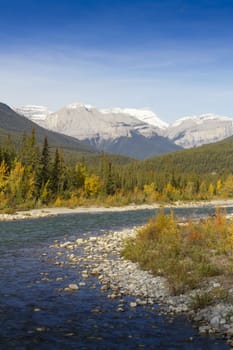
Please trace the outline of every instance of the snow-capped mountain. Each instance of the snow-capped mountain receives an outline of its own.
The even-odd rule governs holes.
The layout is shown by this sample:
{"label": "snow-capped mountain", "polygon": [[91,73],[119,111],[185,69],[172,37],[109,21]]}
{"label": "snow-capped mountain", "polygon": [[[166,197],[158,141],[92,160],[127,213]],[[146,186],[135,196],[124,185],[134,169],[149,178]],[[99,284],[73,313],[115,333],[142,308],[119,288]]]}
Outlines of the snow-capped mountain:
{"label": "snow-capped mountain", "polygon": [[219,141],[225,138],[233,135],[233,118],[212,114],[204,114],[184,117],[169,125],[163,121],[152,111],[145,109],[124,108],[98,109],[88,104],[74,103],[67,106],[53,114],[47,107],[30,105],[14,109],[19,113],[25,116],[40,125],[49,129],[83,140],[99,149],[108,152],[123,154],[138,158],[143,158],[158,154],[172,151],[177,149],[175,145],[186,148],[196,147],[201,145]]}
{"label": "snow-capped mountain", "polygon": [[168,139],[158,135],[158,128],[152,125],[142,121],[129,114],[123,113],[119,110],[114,112],[110,110],[99,110],[89,105],[84,105],[79,103],[75,103],[67,106],[55,113],[48,115],[46,119],[46,126],[47,128],[76,138],[80,140],[85,140],[86,143],[96,147],[97,149],[108,152],[117,153],[130,156],[137,158],[144,158],[163,153],[170,152],[179,148],[173,142]]}
{"label": "snow-capped mountain", "polygon": [[177,144],[185,148],[189,148],[199,146],[205,144],[216,142],[233,135],[233,118],[212,114],[202,114],[204,115],[193,116],[189,116],[179,119],[168,127],[164,132],[163,135],[169,138]]}
{"label": "snow-capped mountain", "polygon": [[165,122],[160,119],[153,111],[145,109],[124,108],[114,108],[112,109],[101,109],[100,112],[107,114],[123,114],[132,116],[140,120],[156,127],[159,129],[164,130],[168,127],[168,123]]}
{"label": "snow-capped mountain", "polygon": [[24,106],[13,108],[16,112],[24,116],[43,127],[45,126],[45,121],[47,116],[53,112],[48,109],[48,108],[44,106],[30,105],[26,105]]}

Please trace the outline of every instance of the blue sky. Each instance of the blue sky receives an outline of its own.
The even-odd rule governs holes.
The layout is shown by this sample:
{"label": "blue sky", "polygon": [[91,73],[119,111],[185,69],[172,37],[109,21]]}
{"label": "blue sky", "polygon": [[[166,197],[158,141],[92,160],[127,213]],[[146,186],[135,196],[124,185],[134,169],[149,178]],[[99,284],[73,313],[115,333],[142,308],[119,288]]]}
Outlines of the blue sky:
{"label": "blue sky", "polygon": [[113,0],[0,0],[0,100],[12,106],[19,106],[25,104],[39,104],[46,105],[54,111],[69,103],[80,102],[91,104],[100,107],[131,107],[140,108],[147,107],[155,111],[161,119],[170,122],[182,116],[210,112],[233,117],[233,0]]}

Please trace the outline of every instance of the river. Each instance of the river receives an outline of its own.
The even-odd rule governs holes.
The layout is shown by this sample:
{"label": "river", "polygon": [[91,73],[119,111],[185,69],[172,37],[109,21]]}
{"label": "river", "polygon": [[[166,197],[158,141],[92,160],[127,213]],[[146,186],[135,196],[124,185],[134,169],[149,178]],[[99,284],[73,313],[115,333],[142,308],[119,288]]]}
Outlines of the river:
{"label": "river", "polygon": [[[135,309],[128,308],[122,313],[117,312],[119,300],[109,300],[99,287],[98,282],[94,277],[89,278],[78,293],[68,293],[62,292],[62,288],[70,283],[78,283],[81,279],[81,269],[73,268],[68,263],[62,266],[55,265],[54,253],[50,246],[56,240],[62,241],[103,234],[111,230],[120,230],[124,228],[143,224],[154,214],[155,210],[138,210],[136,211],[62,215],[47,218],[5,222],[0,222],[0,325],[0,349],[7,350],[27,350],[94,349],[98,350],[148,349],[167,349],[194,350],[209,349],[224,350],[229,348],[223,340],[212,337],[200,336],[185,317],[178,317],[173,320],[160,314],[156,304],[153,308],[140,306]],[[199,208],[179,209],[175,210],[175,214],[181,217],[194,217],[212,213],[215,208]],[[229,212],[233,212],[233,208],[228,208]]]}

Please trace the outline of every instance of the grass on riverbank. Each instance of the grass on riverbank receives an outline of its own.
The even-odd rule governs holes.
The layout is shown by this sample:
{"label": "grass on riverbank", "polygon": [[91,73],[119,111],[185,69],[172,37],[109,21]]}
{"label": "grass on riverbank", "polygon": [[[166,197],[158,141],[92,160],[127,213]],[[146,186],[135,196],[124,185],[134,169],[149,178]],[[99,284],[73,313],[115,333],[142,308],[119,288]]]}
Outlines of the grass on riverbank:
{"label": "grass on riverbank", "polygon": [[168,216],[162,211],[149,221],[147,225],[138,230],[136,237],[127,241],[125,249],[122,253],[124,257],[140,264],[142,269],[149,270],[154,274],[164,276],[167,278],[173,294],[180,294],[197,287],[206,279],[213,276],[228,276],[233,273],[233,220],[227,220],[225,212],[217,208],[215,217],[208,217],[197,222],[189,221],[183,224],[179,224],[172,211]]}

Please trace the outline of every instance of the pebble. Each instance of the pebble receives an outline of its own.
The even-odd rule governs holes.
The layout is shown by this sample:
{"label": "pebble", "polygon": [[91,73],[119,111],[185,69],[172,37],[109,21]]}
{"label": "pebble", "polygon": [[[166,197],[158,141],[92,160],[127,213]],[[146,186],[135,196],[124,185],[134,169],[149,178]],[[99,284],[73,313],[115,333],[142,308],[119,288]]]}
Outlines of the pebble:
{"label": "pebble", "polygon": [[130,307],[134,308],[138,305],[137,304],[136,302],[130,302]]}
{"label": "pebble", "polygon": [[118,307],[116,311],[119,312],[124,312],[124,309],[120,307],[119,308]]}
{"label": "pebble", "polygon": [[220,322],[220,317],[218,316],[214,316],[210,321],[210,325],[217,328],[219,326]]}
{"label": "pebble", "polygon": [[79,286],[86,286],[86,283],[85,282],[81,282],[80,281]]}
{"label": "pebble", "polygon": [[79,289],[79,288],[77,284],[69,284],[68,287],[64,288],[64,291],[71,292],[80,290]]}
{"label": "pebble", "polygon": [[36,331],[40,332],[44,332],[46,330],[45,327],[38,327],[37,326]]}

